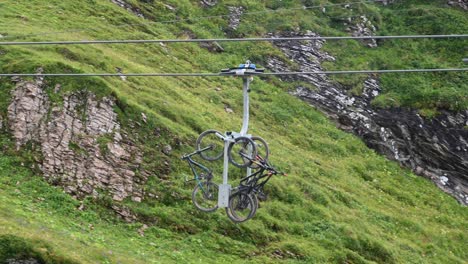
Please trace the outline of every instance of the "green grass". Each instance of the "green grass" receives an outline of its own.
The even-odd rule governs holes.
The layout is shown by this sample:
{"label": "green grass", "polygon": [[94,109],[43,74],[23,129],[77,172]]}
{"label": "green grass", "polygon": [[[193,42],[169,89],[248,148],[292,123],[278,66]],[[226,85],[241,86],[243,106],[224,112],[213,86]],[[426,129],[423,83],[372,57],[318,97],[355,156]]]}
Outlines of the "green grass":
{"label": "green grass", "polygon": [[[462,263],[467,259],[467,211],[452,198],[438,190],[434,185],[376,154],[355,137],[340,131],[321,114],[306,104],[287,94],[290,85],[272,78],[256,78],[252,85],[250,131],[267,139],[270,145],[272,162],[290,175],[273,179],[268,187],[269,200],[262,204],[255,219],[241,225],[232,224],[221,209],[211,215],[198,212],[190,202],[191,186],[183,186],[182,179],[190,170],[178,157],[192,150],[196,135],[209,128],[225,131],[240,129],[242,108],[241,80],[231,78],[129,78],[125,82],[118,78],[47,78],[47,89],[54,103],[59,104],[62,96],[74,91],[92,91],[100,97],[114,96],[118,99],[116,110],[123,128],[144,151],[144,168],[153,173],[144,189],[149,196],[141,204],[127,200],[117,205],[129,207],[140,219],[134,223],[124,223],[108,208],[112,202],[103,194],[95,199],[87,198],[83,201],[84,209],[78,210],[81,202],[70,197],[59,188],[50,186],[30,167],[36,153],[32,149],[16,152],[5,130],[1,132],[0,181],[0,257],[34,257],[46,263],[243,263],[247,261],[254,263]],[[211,53],[195,44],[6,47],[0,47],[0,70],[6,72],[33,72],[40,66],[47,72],[115,72],[115,66],[127,72],[216,72],[223,68],[236,65],[248,58],[260,63],[270,56],[284,57],[269,43],[224,43],[225,53]],[[176,24],[155,24],[115,27],[123,23],[138,23],[143,21],[108,1],[100,0],[79,1],[37,1],[0,3],[0,34],[16,35],[87,27],[87,31],[23,38],[29,40],[175,38],[194,33],[199,38],[224,36],[222,30],[228,26],[225,19],[197,20]],[[367,49],[356,41],[341,43],[329,42],[325,48],[339,59],[335,64],[326,64],[328,69],[349,68],[356,69],[429,66],[441,62],[447,67],[459,65],[454,55],[462,44],[456,41],[416,41],[408,46],[396,41],[386,42],[376,49]],[[391,105],[420,106],[429,115],[439,108],[457,109],[456,100],[444,100],[440,98],[460,98],[460,106],[466,105],[466,76],[457,74],[382,76],[384,94],[373,103],[383,107]],[[271,31],[296,28],[315,30],[324,35],[342,34],[340,26],[316,10],[247,16],[238,31],[229,32],[228,36],[253,36]],[[158,20],[225,14],[229,5],[240,4],[250,11],[298,7],[300,1],[226,1],[212,9],[200,9],[198,1],[167,1],[176,11],[171,13],[159,1],[130,1],[138,5],[148,17]],[[431,33],[431,25],[423,32],[404,21],[412,15],[401,11],[405,6],[386,7],[361,5],[352,12],[371,12],[381,24],[382,34]],[[448,29],[467,31],[449,23],[456,18],[467,20],[461,11],[445,8],[438,2],[428,6],[422,1],[412,1],[413,8],[439,9],[436,20],[449,13]],[[12,84],[5,78],[0,80],[0,115],[5,116]],[[336,79],[350,85],[359,85],[359,77]],[[174,149],[170,156],[163,155],[160,150],[167,143]],[[220,181],[220,163],[214,163],[216,180]],[[143,238],[137,233],[144,223],[149,226]],[[239,170],[232,168],[232,185],[240,174]],[[98,141],[104,152],[108,138],[103,137]],[[59,94],[51,93],[56,84],[63,86]],[[142,111],[148,116],[148,124],[140,122]],[[227,104],[235,111],[230,115],[223,110]],[[395,60],[403,54],[409,54],[405,61]],[[334,10],[333,16],[342,16],[341,10]],[[326,1],[304,1],[308,5]],[[388,22],[394,11],[398,16]],[[415,89],[410,95],[405,87]],[[416,60],[422,65],[410,65]]]}
{"label": "green grass", "polygon": [[[336,62],[326,64],[326,69],[377,69],[381,70],[392,69],[456,68],[466,68],[462,61],[466,52],[466,39],[435,39],[401,40],[390,40],[378,41],[379,47],[372,49],[366,48],[354,41],[334,42],[329,42],[325,48],[338,58]],[[395,74],[385,74],[381,76],[382,94],[373,102],[376,107],[410,107],[420,109],[429,109],[435,111],[442,109],[457,111],[468,109],[468,76],[465,72],[443,73]],[[465,34],[468,30],[466,14],[461,10],[454,8],[448,8],[445,1],[397,1],[397,3],[381,9],[379,13],[368,16],[378,29],[377,35],[428,35]],[[334,79],[349,86],[351,90],[358,93],[362,92],[352,88],[361,87],[366,76],[362,75],[335,76]]]}

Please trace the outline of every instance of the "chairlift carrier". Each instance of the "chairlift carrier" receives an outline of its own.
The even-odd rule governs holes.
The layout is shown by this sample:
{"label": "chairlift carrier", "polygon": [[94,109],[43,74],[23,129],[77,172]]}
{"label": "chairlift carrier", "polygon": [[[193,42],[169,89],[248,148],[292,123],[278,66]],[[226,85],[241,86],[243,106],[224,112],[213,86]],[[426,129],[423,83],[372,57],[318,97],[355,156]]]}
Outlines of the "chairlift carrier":
{"label": "chairlift carrier", "polygon": [[[249,95],[250,89],[249,87],[254,75],[260,74],[264,72],[264,69],[257,69],[255,64],[252,64],[249,60],[244,64],[240,64],[237,68],[222,69],[221,72],[222,75],[229,75],[233,76],[242,77],[243,81],[243,122],[242,127],[239,133],[234,132],[229,135],[230,136],[226,135],[224,143],[224,156],[223,179],[223,183],[219,185],[218,207],[223,208],[228,207],[231,186],[228,182],[228,173],[229,169],[228,154],[228,148],[230,143],[234,141],[235,138],[242,136],[249,137],[252,135],[247,134],[248,129],[249,117]],[[251,175],[251,168],[247,168],[247,175]]]}

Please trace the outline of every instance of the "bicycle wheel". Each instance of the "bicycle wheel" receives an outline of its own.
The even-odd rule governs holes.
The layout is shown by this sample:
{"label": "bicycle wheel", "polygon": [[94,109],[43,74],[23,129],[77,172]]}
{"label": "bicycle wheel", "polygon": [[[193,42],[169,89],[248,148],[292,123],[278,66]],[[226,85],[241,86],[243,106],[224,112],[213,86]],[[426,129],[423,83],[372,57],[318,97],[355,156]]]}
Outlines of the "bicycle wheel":
{"label": "bicycle wheel", "polygon": [[[263,138],[256,136],[252,136],[251,138],[252,140],[255,144],[257,152],[257,155],[261,157],[266,161],[268,160],[269,154],[269,147],[267,143]],[[256,169],[260,167],[259,165],[252,163],[251,168]]]}
{"label": "bicycle wheel", "polygon": [[228,153],[229,161],[234,165],[241,168],[245,168],[251,165],[252,163],[250,159],[254,159],[257,154],[255,143],[250,139],[246,137],[239,137],[235,139],[235,142],[230,144],[228,149]]}
{"label": "bicycle wheel", "polygon": [[215,130],[207,130],[200,134],[196,142],[196,149],[199,150],[211,146],[212,148],[208,150],[201,152],[200,154],[203,159],[210,161],[214,161],[219,159],[223,156],[224,146],[223,134]]}
{"label": "bicycle wheel", "polygon": [[250,219],[255,215],[258,205],[255,201],[252,195],[242,192],[236,192],[230,196],[229,202],[229,206],[225,209],[228,216],[233,222],[238,223],[244,222]]}
{"label": "bicycle wheel", "polygon": [[218,194],[219,190],[218,185],[210,181],[200,182],[200,183],[196,185],[192,193],[192,201],[196,208],[204,212],[211,212],[215,211],[218,207]]}

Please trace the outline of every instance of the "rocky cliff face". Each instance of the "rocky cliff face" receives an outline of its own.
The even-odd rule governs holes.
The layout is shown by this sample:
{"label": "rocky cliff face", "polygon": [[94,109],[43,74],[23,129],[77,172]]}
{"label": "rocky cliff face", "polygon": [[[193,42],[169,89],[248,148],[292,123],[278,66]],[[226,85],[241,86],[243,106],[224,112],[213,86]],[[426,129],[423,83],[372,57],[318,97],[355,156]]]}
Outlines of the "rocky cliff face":
{"label": "rocky cliff face", "polygon": [[[362,94],[358,96],[352,96],[340,85],[330,81],[326,75],[300,75],[282,77],[286,81],[304,81],[316,86],[317,90],[311,90],[305,87],[297,86],[290,90],[290,93],[307,102],[321,110],[336,122],[340,128],[354,133],[362,138],[368,146],[380,152],[390,159],[398,161],[401,165],[409,167],[416,173],[430,179],[443,190],[452,195],[463,204],[468,204],[468,128],[468,111],[457,113],[444,112],[431,120],[423,118],[414,110],[406,109],[376,109],[371,106],[370,101],[380,93],[378,77],[370,74],[365,82]],[[276,44],[286,56],[298,64],[300,71],[322,71],[321,62],[328,60],[335,60],[332,56],[320,50],[324,42],[320,41],[302,42],[298,41],[276,42]],[[269,58],[266,66],[273,71],[293,71],[284,62],[276,58]],[[301,35],[298,33],[285,33],[284,37]],[[318,36],[314,33],[309,32],[303,36]]]}
{"label": "rocky cliff face", "polygon": [[450,0],[446,3],[451,6],[459,7],[465,10],[468,10],[468,0]]}
{"label": "rocky cliff face", "polygon": [[[77,197],[81,197],[89,195],[97,196],[100,191],[108,192],[114,200],[120,201],[128,197],[135,201],[141,201],[143,196],[142,185],[147,180],[147,175],[144,171],[136,174],[140,167],[142,160],[142,156],[139,150],[126,135],[121,133],[121,129],[114,109],[115,101],[111,98],[105,98],[98,100],[91,92],[78,92],[63,96],[63,101],[56,103],[52,102],[45,90],[42,78],[38,78],[34,81],[25,81],[15,78],[16,87],[12,92],[13,99],[8,108],[8,124],[18,149],[30,141],[42,153],[42,160],[40,166],[45,178],[50,182],[64,187],[65,191]],[[60,89],[57,85],[56,92]]]}

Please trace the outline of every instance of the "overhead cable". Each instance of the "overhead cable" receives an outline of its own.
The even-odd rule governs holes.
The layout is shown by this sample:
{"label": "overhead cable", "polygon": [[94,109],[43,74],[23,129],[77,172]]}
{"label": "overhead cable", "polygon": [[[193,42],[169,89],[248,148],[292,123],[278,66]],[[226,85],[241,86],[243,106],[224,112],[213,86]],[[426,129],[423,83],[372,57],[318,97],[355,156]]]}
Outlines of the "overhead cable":
{"label": "overhead cable", "polygon": [[[228,75],[220,73],[0,73],[0,77],[209,77],[232,76],[240,76],[238,75]],[[266,75],[264,76],[273,75],[319,75],[323,74],[327,75],[342,74],[366,74],[377,73],[381,74],[390,73],[404,73],[427,72],[457,72],[468,71],[468,68],[441,68],[439,69],[412,69],[390,70],[359,70],[337,71],[300,72],[270,72],[255,74],[258,75]]]}
{"label": "overhead cable", "polygon": [[312,72],[276,72],[264,73],[260,75],[309,75],[324,74],[328,75],[345,74],[366,74],[377,73],[381,74],[388,73],[404,73],[427,72],[455,72],[468,71],[468,68],[447,68],[443,69],[413,69],[391,70],[358,70],[338,71],[334,71]]}
{"label": "overhead cable", "polygon": [[432,38],[467,38],[468,34],[455,34],[451,35],[407,35],[385,36],[342,36],[308,37],[282,37],[260,38],[223,38],[201,39],[159,39],[145,40],[141,39],[137,40],[94,40],[72,41],[56,41],[34,42],[0,42],[0,46],[4,46],[49,45],[78,45],[101,44],[129,44],[152,43],[179,43],[202,42],[259,42],[292,41],[299,40],[297,41],[316,40],[344,40],[383,39],[409,39]]}

